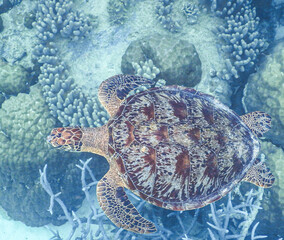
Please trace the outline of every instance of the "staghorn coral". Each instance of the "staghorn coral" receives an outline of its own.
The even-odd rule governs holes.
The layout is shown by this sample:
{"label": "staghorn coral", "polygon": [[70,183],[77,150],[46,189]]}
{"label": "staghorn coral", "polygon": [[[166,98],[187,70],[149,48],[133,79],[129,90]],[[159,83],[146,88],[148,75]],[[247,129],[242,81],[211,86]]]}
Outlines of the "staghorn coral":
{"label": "staghorn coral", "polygon": [[[46,194],[39,184],[39,178],[38,169],[42,167],[44,163],[48,162],[54,169],[53,173],[48,176],[54,184],[56,189],[61,189],[68,197],[65,198],[66,205],[71,209],[81,203],[82,199],[79,182],[79,171],[76,171],[74,160],[70,159],[70,154],[62,154],[49,148],[45,140],[47,135],[56,123],[55,119],[51,116],[43,98],[38,85],[32,86],[29,94],[21,93],[16,96],[11,97],[3,103],[0,112],[0,124],[1,128],[0,137],[0,142],[1,146],[0,151],[0,204],[7,212],[10,217],[23,222],[27,225],[34,226],[41,226],[51,222],[55,224],[63,223],[57,219],[63,212],[58,208],[54,208],[54,215],[51,216],[46,210],[49,202]],[[60,162],[56,161],[60,158]]]}
{"label": "staghorn coral", "polygon": [[[236,200],[232,199],[232,193],[230,192],[227,197],[227,202],[226,206],[222,203],[218,209],[216,209],[216,205],[220,202],[210,204],[211,214],[210,212],[209,216],[212,222],[206,222],[209,226],[208,230],[210,238],[213,240],[232,239],[244,240],[247,235],[252,224],[253,223],[260,208],[261,201],[263,197],[264,192],[264,188],[258,188],[256,192],[252,189],[243,195],[240,190],[240,184],[234,191],[234,196],[240,204],[235,204]],[[256,223],[252,230],[251,239],[265,238],[268,236],[255,236],[255,230],[259,223]]]}
{"label": "staghorn coral", "polygon": [[[91,168],[91,164],[95,160],[91,158],[85,161],[80,160],[80,164],[76,165],[81,171],[82,190],[86,196],[85,207],[88,211],[84,211],[83,214],[79,212],[70,212],[65,205],[65,203],[62,198],[64,194],[56,193],[54,190],[53,184],[49,182],[49,178],[47,175],[47,165],[44,166],[43,170],[40,170],[40,182],[43,187],[50,197],[50,203],[48,211],[53,211],[54,207],[59,205],[63,210],[70,228],[70,232],[68,238],[65,240],[70,240],[75,236],[80,236],[81,240],[92,239],[95,237],[99,240],[122,239],[130,239],[143,240],[147,239],[156,240],[173,240],[180,239],[182,236],[187,235],[194,236],[194,239],[203,239],[206,235],[200,222],[199,209],[195,211],[186,211],[182,212],[170,211],[147,204],[145,201],[138,198],[131,192],[127,191],[128,195],[139,211],[143,211],[144,215],[153,220],[158,228],[156,233],[148,234],[147,235],[130,232],[114,226],[101,210],[97,201],[94,190],[97,184],[99,178],[95,175]],[[61,239],[60,233],[50,229],[54,236],[50,239]],[[165,225],[161,222],[161,218],[166,218]],[[96,165],[101,163],[97,162]]]}

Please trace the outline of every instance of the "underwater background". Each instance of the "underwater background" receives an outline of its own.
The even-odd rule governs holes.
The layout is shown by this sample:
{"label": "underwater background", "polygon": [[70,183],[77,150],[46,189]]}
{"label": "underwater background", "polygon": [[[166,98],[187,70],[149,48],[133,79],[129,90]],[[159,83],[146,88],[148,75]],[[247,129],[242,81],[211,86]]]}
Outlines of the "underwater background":
{"label": "underwater background", "polygon": [[[69,239],[167,239],[171,240],[206,239],[283,239],[284,235],[284,52],[284,0],[137,0],[0,0],[0,188],[0,240]],[[96,183],[110,168],[105,158],[92,154],[62,152],[47,145],[46,138],[53,127],[68,126],[100,126],[107,123],[109,116],[97,99],[97,88],[103,80],[120,73],[140,75],[152,79],[156,86],[171,85],[183,85],[213,95],[240,115],[257,110],[267,112],[272,118],[272,129],[262,137],[260,158],[269,166],[276,179],[272,189],[262,189],[247,183],[242,183],[223,199],[197,210],[178,212],[162,209],[145,202],[128,191],[128,196],[144,217],[154,222],[158,229],[156,233],[148,235],[139,235],[115,227],[99,207],[95,193]]]}

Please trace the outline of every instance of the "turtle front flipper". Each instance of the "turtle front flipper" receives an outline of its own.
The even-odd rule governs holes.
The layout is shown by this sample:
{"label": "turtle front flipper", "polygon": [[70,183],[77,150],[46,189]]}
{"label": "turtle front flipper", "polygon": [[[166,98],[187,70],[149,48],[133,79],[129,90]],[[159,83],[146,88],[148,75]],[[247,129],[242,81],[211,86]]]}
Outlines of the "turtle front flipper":
{"label": "turtle front flipper", "polygon": [[240,116],[241,118],[252,131],[257,137],[260,137],[271,128],[271,118],[267,113],[259,111],[255,111],[255,112],[248,113],[244,115]]}
{"label": "turtle front flipper", "polygon": [[256,185],[260,187],[267,188],[271,187],[273,184],[275,180],[275,178],[268,167],[267,167],[265,163],[260,162],[259,158],[258,160],[257,158],[253,165],[247,172],[245,176],[242,180],[242,181],[246,181]]}
{"label": "turtle front flipper", "polygon": [[97,195],[98,201],[101,207],[106,215],[117,227],[122,228],[126,230],[141,234],[145,234],[154,233],[156,230],[155,225],[141,216],[133,205],[129,200],[124,190],[123,184],[120,179],[117,175],[114,170],[110,169],[104,177],[98,182],[97,187]]}
{"label": "turtle front flipper", "polygon": [[140,76],[126,75],[116,75],[102,82],[99,88],[98,95],[99,99],[101,103],[106,109],[110,116],[114,116],[118,109],[121,103],[126,97],[130,91],[142,85],[152,84],[151,80]]}

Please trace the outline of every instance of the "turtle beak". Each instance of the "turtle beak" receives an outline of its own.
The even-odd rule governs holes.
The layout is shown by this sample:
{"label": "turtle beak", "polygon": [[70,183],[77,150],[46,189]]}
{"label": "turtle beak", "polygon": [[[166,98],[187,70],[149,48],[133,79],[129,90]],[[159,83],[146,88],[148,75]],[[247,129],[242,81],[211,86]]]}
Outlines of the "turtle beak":
{"label": "turtle beak", "polygon": [[54,147],[58,147],[59,145],[56,140],[56,139],[59,135],[56,131],[56,129],[53,129],[49,135],[47,136],[46,141]]}

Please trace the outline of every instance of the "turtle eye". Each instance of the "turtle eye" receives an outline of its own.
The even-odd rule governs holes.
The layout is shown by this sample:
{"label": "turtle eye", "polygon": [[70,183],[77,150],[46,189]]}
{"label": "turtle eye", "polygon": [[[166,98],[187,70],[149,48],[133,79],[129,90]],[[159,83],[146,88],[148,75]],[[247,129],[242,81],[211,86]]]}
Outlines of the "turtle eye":
{"label": "turtle eye", "polygon": [[62,144],[63,146],[65,140],[60,137],[62,136],[61,132],[57,131],[59,129],[53,129],[50,134],[51,135],[47,136],[47,142],[51,144],[54,147],[58,148],[62,147]]}

